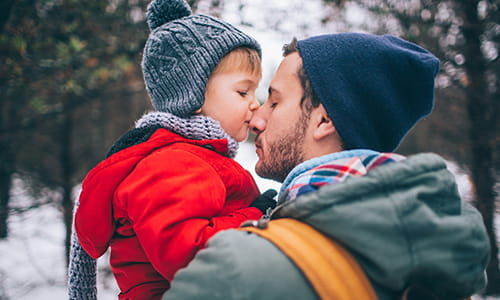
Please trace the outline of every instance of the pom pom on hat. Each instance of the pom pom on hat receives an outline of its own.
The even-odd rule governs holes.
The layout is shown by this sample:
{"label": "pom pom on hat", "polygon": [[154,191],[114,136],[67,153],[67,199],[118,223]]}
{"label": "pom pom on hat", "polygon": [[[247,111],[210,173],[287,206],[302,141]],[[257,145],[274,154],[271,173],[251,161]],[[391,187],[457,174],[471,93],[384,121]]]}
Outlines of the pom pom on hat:
{"label": "pom pom on hat", "polygon": [[162,25],[171,21],[185,17],[191,15],[192,11],[188,4],[183,0],[154,0],[148,5],[146,14],[147,20],[148,25],[151,31]]}
{"label": "pom pom on hat", "polygon": [[224,56],[231,51],[239,47],[246,47],[256,50],[261,56],[261,48],[257,41],[228,23],[216,18],[200,14],[192,15],[189,7],[184,0],[154,0],[148,5],[147,16],[148,24],[152,30],[145,44],[141,66],[147,91],[150,97],[152,104],[156,111],[170,113],[182,118],[190,116],[203,105],[205,97],[205,90],[210,74]]}

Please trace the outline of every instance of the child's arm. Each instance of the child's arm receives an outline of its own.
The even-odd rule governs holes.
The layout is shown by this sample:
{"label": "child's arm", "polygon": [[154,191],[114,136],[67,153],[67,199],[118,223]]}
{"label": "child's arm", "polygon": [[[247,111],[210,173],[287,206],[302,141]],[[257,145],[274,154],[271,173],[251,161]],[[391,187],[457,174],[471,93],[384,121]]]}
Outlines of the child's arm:
{"label": "child's arm", "polygon": [[161,150],[142,161],[121,185],[118,197],[121,201],[127,201],[128,213],[134,227],[135,232],[148,258],[154,266],[167,280],[171,280],[175,272],[189,262],[199,248],[203,248],[210,237],[221,230],[238,227],[243,221],[250,219],[258,219],[262,214],[260,210],[254,207],[245,207],[232,212],[220,215],[224,207],[226,199],[226,189],[217,172],[207,163],[197,156],[185,151],[173,150]]}

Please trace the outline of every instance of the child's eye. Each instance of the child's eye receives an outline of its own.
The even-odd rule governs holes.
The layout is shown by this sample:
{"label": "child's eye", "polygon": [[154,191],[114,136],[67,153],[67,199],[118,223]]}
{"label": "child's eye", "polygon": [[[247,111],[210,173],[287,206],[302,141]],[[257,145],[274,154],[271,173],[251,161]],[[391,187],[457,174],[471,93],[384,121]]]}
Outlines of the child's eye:
{"label": "child's eye", "polygon": [[277,102],[271,102],[270,107],[271,108],[275,108],[277,106]]}
{"label": "child's eye", "polygon": [[243,97],[245,97],[248,93],[249,92],[243,91],[238,91],[238,94]]}

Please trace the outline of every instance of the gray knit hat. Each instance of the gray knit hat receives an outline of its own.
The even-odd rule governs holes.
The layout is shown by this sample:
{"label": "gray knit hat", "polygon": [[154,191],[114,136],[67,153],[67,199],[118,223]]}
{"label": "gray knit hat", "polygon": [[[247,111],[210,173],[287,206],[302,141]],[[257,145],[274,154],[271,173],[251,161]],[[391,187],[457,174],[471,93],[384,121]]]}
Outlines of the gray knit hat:
{"label": "gray knit hat", "polygon": [[205,15],[191,15],[191,9],[184,0],[152,0],[147,9],[147,21],[151,32],[147,40],[143,53],[142,68],[146,87],[154,107],[157,111],[171,113],[180,117],[187,117],[203,105],[206,86],[209,76],[224,55],[239,47],[246,47],[254,49],[261,55],[261,50],[257,41],[224,21]]}

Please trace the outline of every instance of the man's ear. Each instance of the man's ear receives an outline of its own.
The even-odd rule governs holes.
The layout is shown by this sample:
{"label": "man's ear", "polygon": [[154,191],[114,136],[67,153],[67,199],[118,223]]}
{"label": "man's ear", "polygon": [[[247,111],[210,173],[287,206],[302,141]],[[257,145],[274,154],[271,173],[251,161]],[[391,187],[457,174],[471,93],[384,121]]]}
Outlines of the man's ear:
{"label": "man's ear", "polygon": [[320,105],[314,109],[313,114],[315,129],[314,127],[313,138],[319,141],[326,137],[336,134],[336,129],[333,123],[323,106],[324,105]]}

